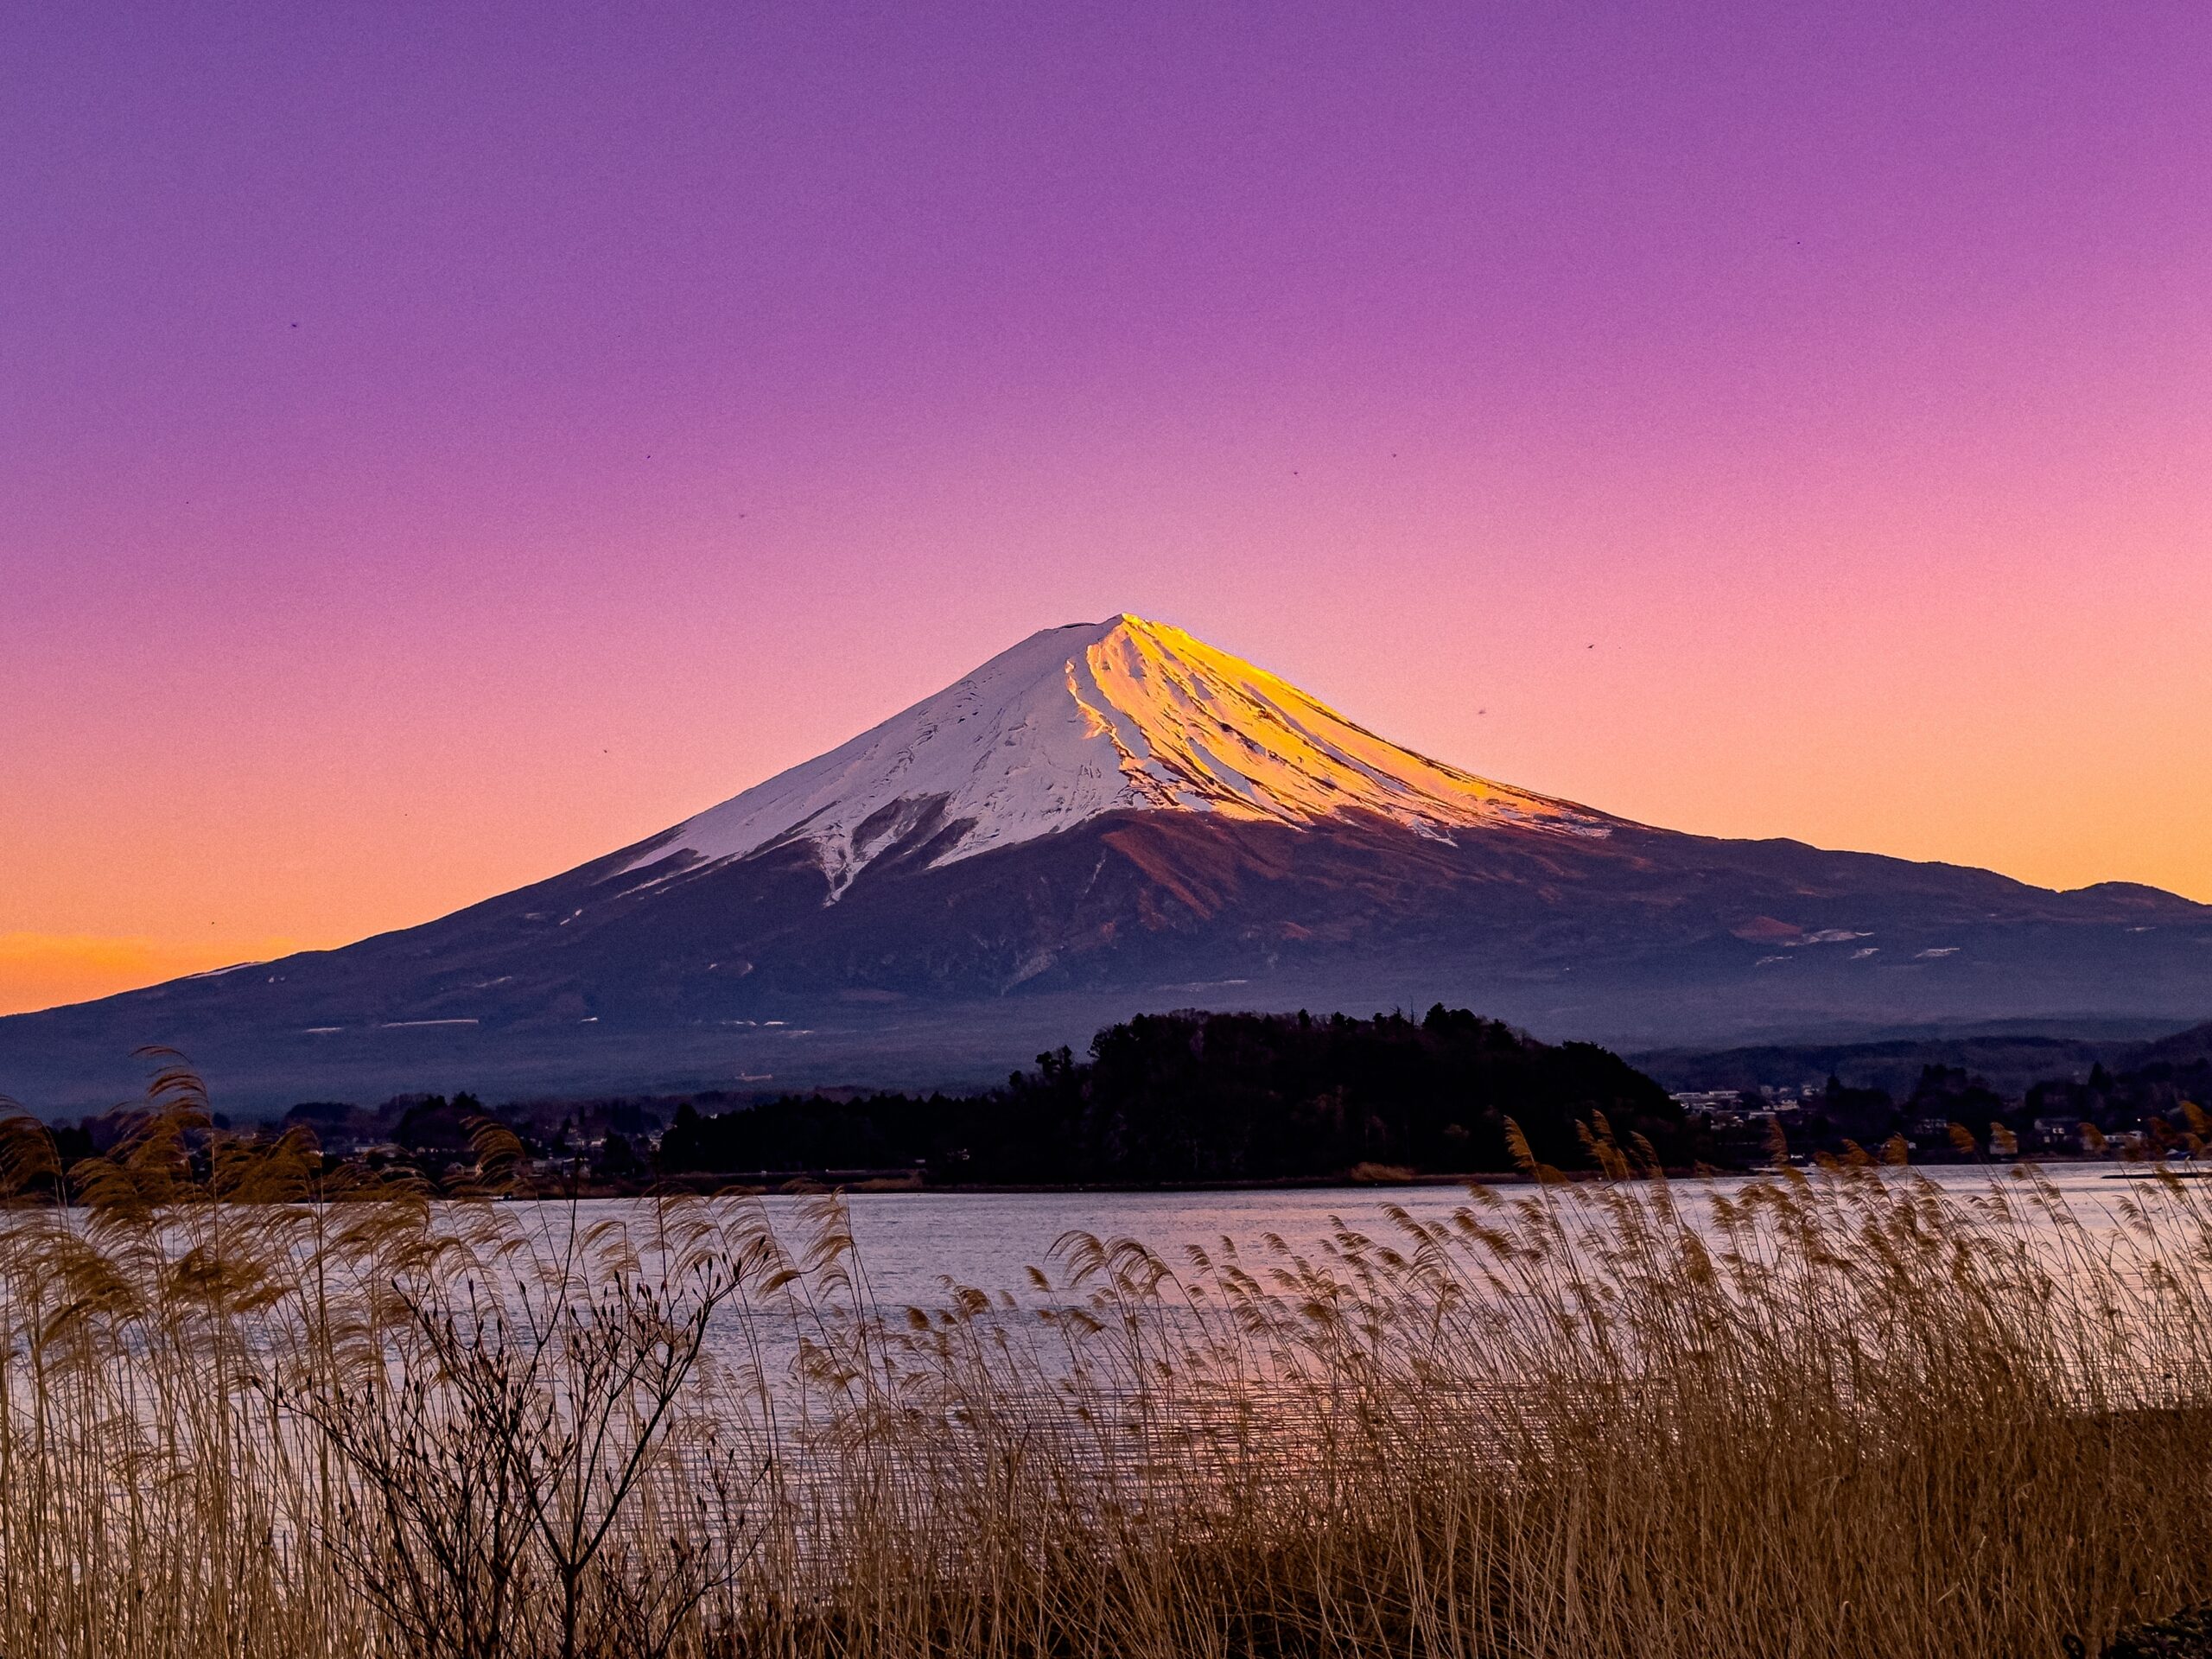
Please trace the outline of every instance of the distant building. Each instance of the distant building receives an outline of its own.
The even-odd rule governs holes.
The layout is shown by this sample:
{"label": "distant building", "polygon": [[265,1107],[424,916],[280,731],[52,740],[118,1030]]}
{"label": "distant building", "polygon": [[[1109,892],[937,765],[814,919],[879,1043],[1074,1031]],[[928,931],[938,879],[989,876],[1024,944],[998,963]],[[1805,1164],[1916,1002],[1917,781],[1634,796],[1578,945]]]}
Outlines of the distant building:
{"label": "distant building", "polygon": [[1710,1115],[1719,1113],[1735,1114],[1744,1110],[1742,1091],[1734,1090],[1676,1091],[1669,1096],[1687,1113]]}
{"label": "distant building", "polygon": [[2084,1141],[2082,1122],[2076,1117],[2044,1116],[2033,1119],[2027,1138],[2030,1146],[2041,1150],[2074,1150],[2082,1148]]}

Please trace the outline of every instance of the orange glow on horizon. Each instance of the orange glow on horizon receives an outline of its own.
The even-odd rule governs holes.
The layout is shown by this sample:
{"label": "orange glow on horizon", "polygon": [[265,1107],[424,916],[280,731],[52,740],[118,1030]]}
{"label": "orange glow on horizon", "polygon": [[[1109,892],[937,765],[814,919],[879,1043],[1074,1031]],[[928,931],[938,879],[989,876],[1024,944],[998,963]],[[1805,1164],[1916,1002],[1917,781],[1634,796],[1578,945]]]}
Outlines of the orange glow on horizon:
{"label": "orange glow on horizon", "polygon": [[86,1001],[240,963],[264,961],[311,947],[285,938],[200,944],[140,938],[0,932],[0,1014],[29,1011]]}

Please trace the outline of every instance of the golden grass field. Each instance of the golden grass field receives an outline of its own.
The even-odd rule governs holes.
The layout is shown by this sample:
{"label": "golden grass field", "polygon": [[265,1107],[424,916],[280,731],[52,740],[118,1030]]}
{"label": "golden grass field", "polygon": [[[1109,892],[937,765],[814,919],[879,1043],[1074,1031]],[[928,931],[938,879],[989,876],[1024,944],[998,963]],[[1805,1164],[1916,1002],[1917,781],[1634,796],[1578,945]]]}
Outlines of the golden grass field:
{"label": "golden grass field", "polygon": [[1302,1255],[1261,1238],[1164,1261],[1136,1242],[1072,1238],[1020,1297],[949,1286],[941,1308],[877,1308],[836,1199],[819,1198],[791,1237],[747,1198],[646,1199],[596,1223],[563,1203],[506,1201],[510,1141],[481,1136],[479,1191],[451,1195],[320,1168],[308,1145],[215,1133],[196,1082],[172,1073],[133,1138],[62,1178],[42,1128],[19,1116],[0,1135],[11,1204],[0,1213],[0,1655],[361,1659],[379,1656],[1484,1655],[1624,1659],[2050,1655],[2205,1596],[2212,1549],[2212,1205],[2179,1180],[2139,1183],[2118,1230],[2085,1226],[2031,1167],[2003,1165],[1967,1198],[1872,1158],[1719,1187],[1640,1178],[1598,1128],[1605,1178],[1477,1190],[1441,1224],[1375,1205],[1376,1224]]}

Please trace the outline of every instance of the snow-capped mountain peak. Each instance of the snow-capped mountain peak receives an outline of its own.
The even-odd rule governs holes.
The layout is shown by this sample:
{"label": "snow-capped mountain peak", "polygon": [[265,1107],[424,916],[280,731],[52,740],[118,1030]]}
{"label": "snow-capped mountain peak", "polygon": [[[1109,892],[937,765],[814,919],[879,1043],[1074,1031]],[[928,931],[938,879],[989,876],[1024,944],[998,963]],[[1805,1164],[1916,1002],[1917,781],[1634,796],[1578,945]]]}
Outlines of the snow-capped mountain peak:
{"label": "snow-capped mountain peak", "polygon": [[944,864],[1052,833],[1112,810],[1183,810],[1304,825],[1364,810],[1442,840],[1461,827],[1510,822],[1603,836],[1611,822],[1599,813],[1488,780],[1428,759],[1377,737],[1281,678],[1170,626],[1127,614],[1037,632],[951,685],[823,755],[792,768],[683,823],[636,861],[641,866],[686,854],[685,867],[733,859],[796,840],[814,849],[836,895],[869,861],[920,830],[943,830],[933,861]]}

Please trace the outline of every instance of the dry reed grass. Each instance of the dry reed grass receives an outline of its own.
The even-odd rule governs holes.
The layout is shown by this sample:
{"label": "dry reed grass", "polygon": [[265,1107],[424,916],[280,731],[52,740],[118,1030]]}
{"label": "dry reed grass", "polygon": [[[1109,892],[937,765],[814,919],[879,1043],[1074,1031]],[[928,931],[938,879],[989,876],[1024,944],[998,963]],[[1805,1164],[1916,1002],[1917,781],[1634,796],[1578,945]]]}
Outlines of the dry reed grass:
{"label": "dry reed grass", "polygon": [[2191,1600],[2212,1568],[2212,1208],[2182,1183],[2145,1184],[2117,1232],[2086,1227],[2032,1169],[1997,1173],[1971,1200],[1869,1160],[1714,1189],[1639,1179],[1598,1130],[1608,1180],[1480,1191],[1441,1224],[1391,1208],[1304,1255],[1264,1238],[1165,1260],[1135,1241],[1071,1237],[1024,1300],[950,1286],[941,1309],[879,1310],[836,1198],[816,1200],[790,1246],[753,1201],[671,1197],[594,1219],[569,1205],[499,1202],[512,1143],[486,1132],[474,1194],[312,1175],[308,1147],[214,1133],[196,1081],[172,1071],[125,1144],[66,1175],[28,1118],[1,1130],[0,1655],[35,1656],[1046,1655],[2027,1656]]}

